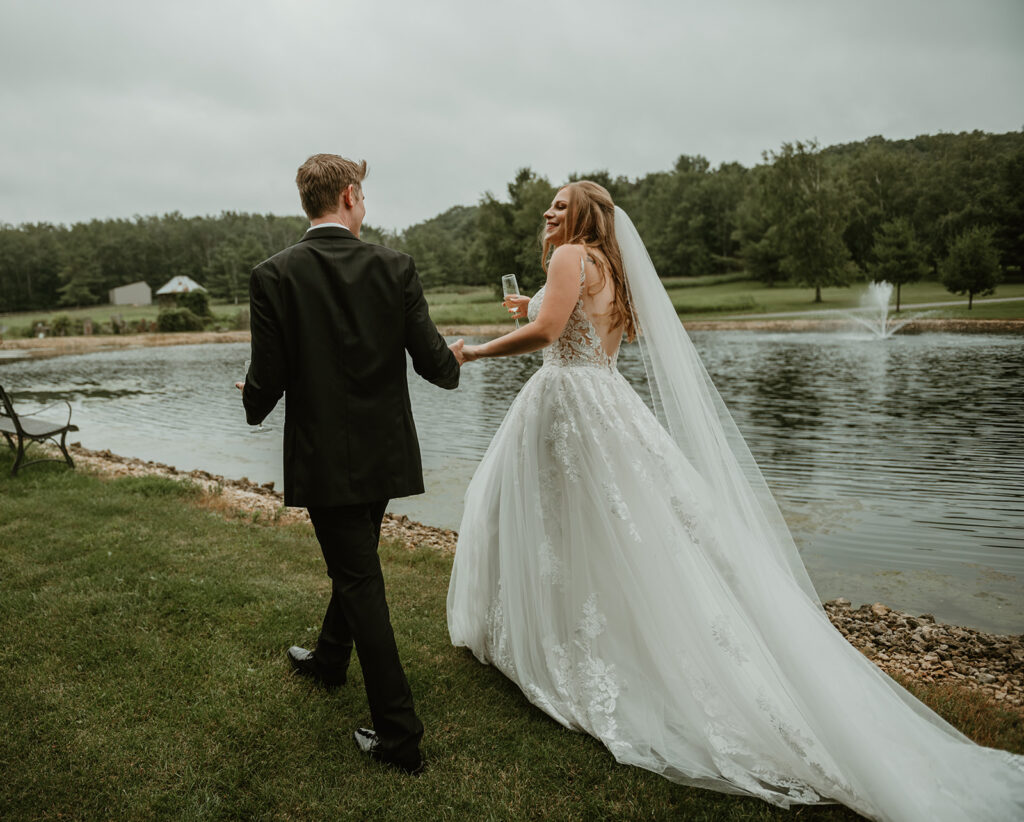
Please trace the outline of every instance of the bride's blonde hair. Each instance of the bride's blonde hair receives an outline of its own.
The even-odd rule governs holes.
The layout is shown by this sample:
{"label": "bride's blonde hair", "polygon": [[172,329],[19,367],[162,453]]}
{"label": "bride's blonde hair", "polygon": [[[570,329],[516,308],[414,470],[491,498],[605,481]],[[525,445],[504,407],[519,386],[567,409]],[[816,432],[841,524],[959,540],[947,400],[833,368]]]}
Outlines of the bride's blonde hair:
{"label": "bride's blonde hair", "polygon": [[[599,250],[607,260],[614,289],[613,301],[608,313],[613,327],[623,327],[628,341],[633,341],[636,331],[630,306],[624,268],[615,235],[615,216],[613,199],[604,187],[592,181],[583,180],[570,183],[563,187],[568,193],[568,202],[564,222],[564,244],[579,244]],[[542,251],[542,267],[547,272],[547,263],[555,245],[545,238]],[[604,266],[598,265],[604,274]]]}

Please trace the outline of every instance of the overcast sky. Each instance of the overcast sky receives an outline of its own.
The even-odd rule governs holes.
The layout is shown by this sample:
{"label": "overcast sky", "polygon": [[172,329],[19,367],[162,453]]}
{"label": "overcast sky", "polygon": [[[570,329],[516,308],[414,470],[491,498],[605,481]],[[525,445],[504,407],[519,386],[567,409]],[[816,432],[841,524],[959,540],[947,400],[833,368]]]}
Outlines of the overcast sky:
{"label": "overcast sky", "polygon": [[102,1],[0,0],[0,222],[63,222],[179,211],[188,216],[229,210],[299,214],[294,171],[309,154],[324,151],[369,161],[367,222],[400,229],[458,204],[474,204],[487,189],[501,196],[517,168],[528,165],[557,183],[572,173],[603,169],[633,177],[669,168],[680,154],[702,154],[712,162],[754,163],[784,141],[816,138],[823,144],[969,130],[1014,131],[1024,127],[1024,0],[630,0],[555,0],[496,3],[465,0],[390,0]]}

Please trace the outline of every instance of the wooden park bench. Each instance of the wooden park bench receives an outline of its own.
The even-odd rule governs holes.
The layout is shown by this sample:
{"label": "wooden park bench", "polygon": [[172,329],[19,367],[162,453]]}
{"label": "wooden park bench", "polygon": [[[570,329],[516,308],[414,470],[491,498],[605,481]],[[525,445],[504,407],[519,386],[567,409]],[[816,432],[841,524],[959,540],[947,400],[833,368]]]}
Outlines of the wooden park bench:
{"label": "wooden park bench", "polygon": [[[17,452],[11,475],[16,475],[19,468],[45,461],[63,461],[59,458],[42,458],[23,463],[27,446],[34,442],[50,441],[59,447],[67,464],[73,468],[74,464],[66,446],[66,433],[79,430],[78,426],[71,424],[71,405],[64,401],[68,411],[67,421],[61,423],[37,418],[36,414],[46,412],[47,407],[31,414],[20,415],[15,410],[9,394],[0,385],[0,430],[12,450]],[[60,440],[55,439],[60,434]]]}

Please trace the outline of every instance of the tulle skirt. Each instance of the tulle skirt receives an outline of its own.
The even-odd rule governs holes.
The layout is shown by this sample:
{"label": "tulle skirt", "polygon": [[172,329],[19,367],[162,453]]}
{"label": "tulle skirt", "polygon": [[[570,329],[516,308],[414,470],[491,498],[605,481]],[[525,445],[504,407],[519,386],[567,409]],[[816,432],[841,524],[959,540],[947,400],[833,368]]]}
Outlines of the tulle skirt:
{"label": "tulle skirt", "polygon": [[599,738],[619,762],[650,769],[677,782],[758,797],[780,806],[840,801],[868,817],[889,820],[1004,820],[1024,817],[1024,759],[973,744],[870,663],[835,630],[820,607],[759,543],[740,512],[724,510],[647,406],[613,367],[544,365],[515,399],[468,487],[448,598],[448,625],[453,644],[468,647],[480,661],[494,665],[518,685],[529,700],[561,724]]}

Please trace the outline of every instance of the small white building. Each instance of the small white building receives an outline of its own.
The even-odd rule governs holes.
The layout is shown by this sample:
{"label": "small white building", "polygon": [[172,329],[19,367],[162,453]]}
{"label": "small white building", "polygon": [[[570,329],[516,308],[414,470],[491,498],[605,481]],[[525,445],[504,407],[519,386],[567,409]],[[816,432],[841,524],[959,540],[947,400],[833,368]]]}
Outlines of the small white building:
{"label": "small white building", "polygon": [[157,296],[171,295],[196,291],[207,291],[205,288],[187,276],[181,275],[173,278],[169,281],[156,292]]}
{"label": "small white building", "polygon": [[149,285],[144,281],[140,281],[109,290],[109,303],[113,305],[126,305],[143,306],[152,304],[152,291]]}

